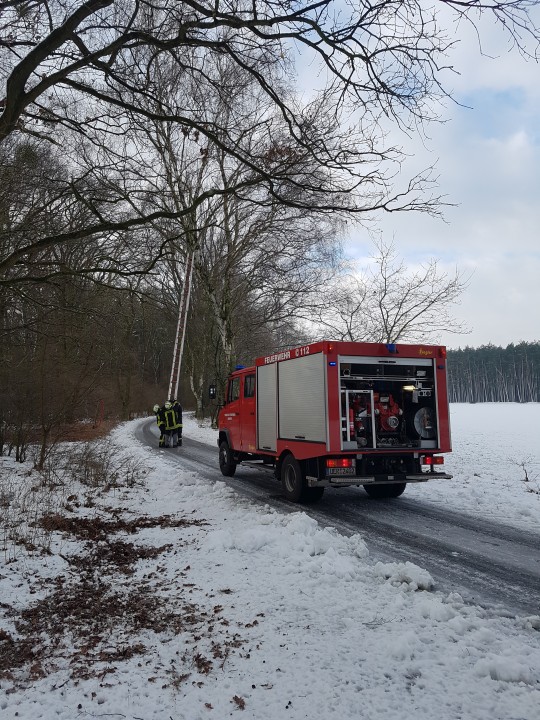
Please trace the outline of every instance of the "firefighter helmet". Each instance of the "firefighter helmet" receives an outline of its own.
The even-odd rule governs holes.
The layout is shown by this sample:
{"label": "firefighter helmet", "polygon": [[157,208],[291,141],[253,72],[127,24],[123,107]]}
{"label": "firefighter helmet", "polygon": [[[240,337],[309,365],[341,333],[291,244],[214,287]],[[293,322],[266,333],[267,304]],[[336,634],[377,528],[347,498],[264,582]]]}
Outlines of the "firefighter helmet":
{"label": "firefighter helmet", "polygon": [[166,404],[164,405],[165,409],[171,409],[172,405],[171,402],[168,401],[164,403]]}

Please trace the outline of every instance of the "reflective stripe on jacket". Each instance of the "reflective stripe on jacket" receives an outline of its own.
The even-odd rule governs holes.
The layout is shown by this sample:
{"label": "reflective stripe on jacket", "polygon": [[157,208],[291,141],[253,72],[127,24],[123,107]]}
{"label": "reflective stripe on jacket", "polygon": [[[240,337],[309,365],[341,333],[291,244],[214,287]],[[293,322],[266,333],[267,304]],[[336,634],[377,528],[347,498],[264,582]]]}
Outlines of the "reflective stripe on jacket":
{"label": "reflective stripe on jacket", "polygon": [[177,430],[180,426],[178,414],[174,408],[164,410],[165,430]]}
{"label": "reflective stripe on jacket", "polygon": [[165,425],[165,421],[163,413],[163,408],[161,408],[155,413],[156,417],[156,420],[157,424],[160,429]]}

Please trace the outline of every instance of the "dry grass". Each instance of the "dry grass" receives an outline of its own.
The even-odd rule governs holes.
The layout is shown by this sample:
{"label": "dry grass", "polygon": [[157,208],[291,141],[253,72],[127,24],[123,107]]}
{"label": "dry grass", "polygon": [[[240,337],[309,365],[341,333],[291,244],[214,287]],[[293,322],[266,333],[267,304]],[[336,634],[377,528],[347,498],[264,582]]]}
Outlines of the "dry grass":
{"label": "dry grass", "polygon": [[105,420],[98,424],[90,422],[77,422],[72,424],[60,426],[57,433],[63,442],[87,442],[105,437],[121,422],[117,419]]}
{"label": "dry grass", "polygon": [[[82,505],[89,508],[94,506],[94,493],[107,492],[113,488],[130,487],[143,484],[147,469],[141,461],[121,453],[108,437],[104,439],[94,438],[86,442],[64,443],[52,446],[40,471],[23,464],[10,465],[9,461],[0,465],[0,549],[6,561],[15,559],[23,549],[27,551],[48,552],[50,548],[51,534],[60,528],[47,526],[47,521],[60,515],[64,508],[74,510]],[[84,488],[85,499],[78,499],[78,488]],[[88,427],[88,434],[95,434],[96,428]],[[80,523],[84,528],[84,519]]]}

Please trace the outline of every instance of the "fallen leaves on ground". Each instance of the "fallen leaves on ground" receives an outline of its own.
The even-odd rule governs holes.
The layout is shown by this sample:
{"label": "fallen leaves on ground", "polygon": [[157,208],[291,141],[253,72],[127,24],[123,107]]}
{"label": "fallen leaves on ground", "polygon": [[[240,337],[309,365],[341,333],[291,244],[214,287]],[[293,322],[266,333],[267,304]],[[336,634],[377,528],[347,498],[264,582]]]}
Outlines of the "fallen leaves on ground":
{"label": "fallen leaves on ground", "polygon": [[[71,679],[76,682],[93,677],[101,679],[114,674],[118,665],[137,656],[154,670],[148,681],[156,681],[160,669],[163,686],[177,688],[194,673],[205,676],[215,667],[222,667],[230,653],[244,643],[239,635],[229,630],[224,606],[193,600],[194,583],[186,582],[189,565],[179,574],[172,593],[165,563],[153,566],[145,575],[140,572],[140,563],[174,553],[190,540],[182,538],[182,530],[208,524],[202,519],[187,519],[168,515],[123,518],[118,510],[109,509],[112,517],[69,517],[59,514],[44,515],[36,524],[49,531],[66,534],[82,542],[81,554],[61,555],[66,564],[65,572],[52,578],[35,578],[32,591],[44,596],[22,610],[1,604],[16,631],[0,630],[0,678],[12,681],[11,692],[67,667]],[[178,664],[165,670],[140,637],[148,638],[149,631],[155,635],[154,647],[163,633],[168,637],[189,634],[189,649],[178,656]],[[157,527],[176,529],[173,542],[156,547],[112,537],[119,532],[135,538],[140,530]]]}

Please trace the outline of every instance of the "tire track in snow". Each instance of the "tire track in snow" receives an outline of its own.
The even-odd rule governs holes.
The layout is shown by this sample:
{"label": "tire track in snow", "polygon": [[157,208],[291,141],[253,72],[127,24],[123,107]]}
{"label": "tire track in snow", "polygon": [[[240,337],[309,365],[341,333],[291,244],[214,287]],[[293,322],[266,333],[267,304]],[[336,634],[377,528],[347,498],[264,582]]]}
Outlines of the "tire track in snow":
{"label": "tire track in snow", "polygon": [[[253,502],[266,504],[281,512],[304,512],[315,519],[323,526],[332,526],[345,535],[360,533],[368,545],[373,560],[412,562],[428,570],[435,581],[437,589],[446,592],[459,592],[466,601],[485,606],[491,612],[502,614],[540,614],[540,535],[535,535],[495,522],[409,499],[379,500],[369,499],[361,488],[345,488],[326,492],[322,502],[315,506],[300,506],[289,503],[281,496],[279,486],[270,472],[239,467],[234,478],[224,478],[219,471],[217,448],[186,438],[180,451],[158,451],[169,455],[168,461],[179,464],[212,481],[221,480]],[[155,446],[157,442],[152,419],[140,426],[136,434],[142,444]]]}

